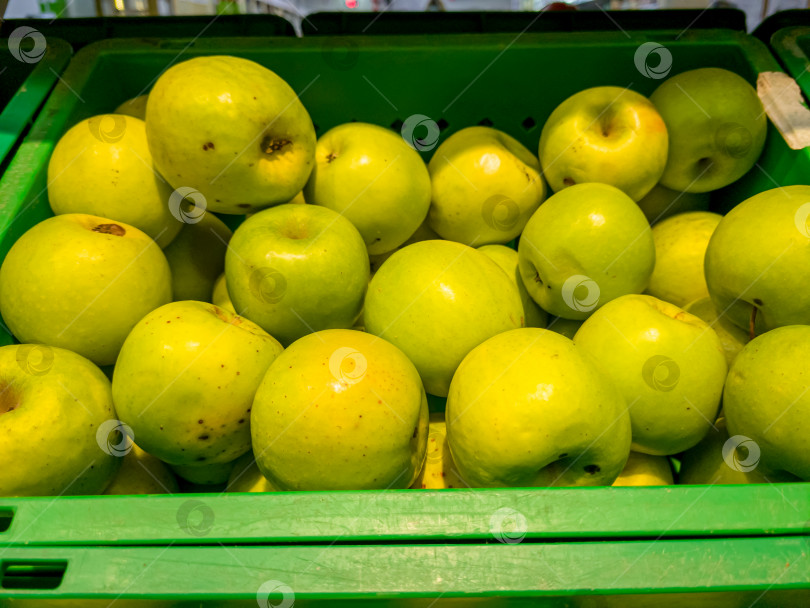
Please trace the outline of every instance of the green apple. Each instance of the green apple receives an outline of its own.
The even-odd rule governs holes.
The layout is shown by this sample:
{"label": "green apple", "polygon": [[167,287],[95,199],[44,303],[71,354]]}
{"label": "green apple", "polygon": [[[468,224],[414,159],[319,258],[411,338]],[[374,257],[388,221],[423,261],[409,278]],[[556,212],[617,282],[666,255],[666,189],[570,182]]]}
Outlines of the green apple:
{"label": "green apple", "polygon": [[408,239],[425,219],[430,203],[431,183],[427,168],[419,153],[408,145],[400,135],[386,128],[366,123],[348,123],[330,129],[318,139],[315,155],[315,165],[304,192],[304,197],[309,204],[321,205],[340,213],[358,229],[371,255],[381,254],[396,249]]}
{"label": "green apple", "polygon": [[658,222],[678,214],[691,211],[709,211],[709,193],[696,193],[680,192],[667,188],[659,183],[646,195],[637,202],[652,226]]}
{"label": "green apple", "polygon": [[115,109],[114,113],[126,115],[145,120],[146,114],[146,107],[148,98],[148,94],[130,99],[122,103]]}
{"label": "green apple", "polygon": [[584,320],[578,320],[566,319],[561,317],[551,316],[546,328],[562,335],[570,339],[573,339],[576,333],[581,326]]}
{"label": "green apple", "polygon": [[448,446],[446,424],[444,413],[440,412],[432,412],[429,418],[429,428],[425,464],[410,488],[419,489],[467,488],[468,484],[460,477]]}
{"label": "green apple", "polygon": [[483,126],[475,126],[460,130],[445,140],[435,151],[429,164],[432,194],[428,220],[431,227],[443,238],[474,246],[508,242],[519,236],[529,218],[545,198],[545,186],[540,174],[539,160],[518,141],[502,131]]}
{"label": "green apple", "polygon": [[252,451],[245,454],[235,461],[233,469],[227,482],[226,492],[271,492],[277,490],[261,472],[256,463]]}
{"label": "green apple", "polygon": [[171,270],[173,295],[175,301],[186,300],[208,301],[211,296],[217,277],[224,272],[225,254],[232,232],[221,220],[211,213],[203,213],[196,221],[185,224],[180,233],[164,251]]}
{"label": "green apple", "polygon": [[434,240],[415,243],[398,251],[387,260],[371,280],[365,302],[364,319],[366,331],[390,341],[408,356],[419,372],[427,392],[440,397],[446,396],[453,374],[464,356],[480,343],[501,332],[523,326],[523,305],[515,282],[491,259],[471,247],[452,241]]}
{"label": "green apple", "polygon": [[628,457],[631,439],[630,420],[625,401],[610,381],[568,338],[544,329],[522,328],[502,333],[483,342],[465,357],[452,380],[446,406],[447,433],[451,453],[461,475],[472,487],[610,485],[621,472]]}
{"label": "green apple", "polygon": [[[117,425],[109,381],[95,365],[83,357],[64,349],[32,344],[0,346],[0,461],[5,464],[0,469],[0,496],[49,496],[95,494],[102,492],[115,475],[120,465],[119,453],[114,449],[127,440],[111,427]],[[111,440],[114,448],[107,449]]]}
{"label": "green apple", "polygon": [[709,192],[725,186],[737,180],[753,167],[763,149],[767,127],[767,116],[755,89],[743,77],[724,69],[711,67],[690,70],[669,78],[659,85],[650,98],[666,124],[669,135],[669,147],[666,167],[660,180],[661,185],[677,191],[692,192]]}
{"label": "green apple", "polygon": [[556,316],[576,320],[584,319],[601,306],[622,295],[642,292],[647,286],[655,264],[655,248],[650,226],[638,206],[625,194],[616,188],[605,184],[591,183],[572,186],[550,197],[535,213],[526,225],[518,246],[520,275],[529,294],[543,309]]}
{"label": "green apple", "polygon": [[748,333],[731,323],[725,315],[719,315],[713,303],[708,296],[691,303],[684,307],[685,311],[698,317],[710,325],[715,331],[720,339],[729,367],[749,339]]}
{"label": "green apple", "polygon": [[304,337],[294,343],[272,363],[256,394],[251,415],[253,450],[259,468],[273,486],[285,490],[318,490],[407,488],[413,483],[425,460],[428,426],[428,408],[426,396],[416,368],[400,350],[386,341],[362,332],[338,329],[321,331]]}
{"label": "green apple", "polygon": [[762,192],[738,204],[722,219],[711,238],[705,255],[705,275],[709,293],[716,308],[742,329],[749,330],[753,320],[755,333],[760,333],[777,327],[795,324],[810,324],[810,291],[806,288],[810,277],[810,186],[786,186]]}
{"label": "green apple", "polygon": [[199,191],[206,200],[208,211],[241,214],[289,201],[303,188],[313,167],[316,135],[309,115],[291,87],[275,73],[252,61],[232,56],[202,56],[177,63],[164,71],[155,83],[147,101],[146,129],[149,145],[156,167],[174,188],[188,187]]}
{"label": "green apple", "polygon": [[140,119],[122,115],[108,114],[91,117],[77,124],[61,137],[55,147],[48,165],[48,198],[54,214],[77,213],[90,214],[129,224],[141,230],[157,241],[162,248],[168,245],[179,232],[183,224],[172,215],[168,204],[173,191],[172,187],[157,173],[148,147],[144,122]]}
{"label": "green apple", "polygon": [[558,192],[575,184],[595,182],[611,185],[621,190],[636,202],[644,197],[659,181],[667,161],[668,135],[664,121],[652,103],[644,96],[626,88],[603,86],[583,90],[566,99],[550,115],[543,127],[539,145],[539,156],[544,176],[553,191]]}
{"label": "green apple", "polygon": [[589,354],[613,381],[629,405],[633,434],[633,450],[653,455],[672,455],[692,447],[706,434],[717,414],[727,371],[726,359],[720,339],[707,323],[671,304],[648,295],[627,295],[611,301],[586,320],[576,334],[574,341],[581,350]]}
{"label": "green apple", "polygon": [[524,317],[524,326],[545,328],[548,322],[548,314],[534,302],[523,283],[518,269],[519,257],[517,250],[503,245],[494,244],[479,247],[478,250],[494,261],[501,267],[513,281],[517,285],[523,305]]}
{"label": "green apple", "polygon": [[786,472],[766,472],[759,466],[759,446],[754,444],[750,438],[737,436],[733,441],[729,435],[724,417],[720,417],[706,435],[698,444],[681,455],[681,465],[679,475],[679,484],[738,484],[794,482],[802,480]]}
{"label": "green apple", "polygon": [[226,279],[224,271],[215,281],[210,300],[214,304],[219,307],[236,314],[236,312],[227,290]]}
{"label": "green apple", "polygon": [[792,325],[778,328],[759,336],[747,344],[734,361],[729,372],[723,395],[723,406],[729,433],[733,438],[740,436],[752,441],[761,454],[760,465],[764,472],[787,472],[806,481],[810,480],[810,381],[805,370],[805,363],[810,355],[810,325]]}
{"label": "green apple", "polygon": [[704,274],[704,261],[706,249],[712,234],[721,220],[721,215],[709,212],[688,212],[668,218],[652,227],[652,233],[655,245],[655,266],[646,291],[651,295],[681,307],[709,295]]}
{"label": "green apple", "polygon": [[612,485],[617,486],[653,486],[672,485],[674,481],[671,466],[667,457],[657,456],[631,451],[625,467]]}
{"label": "green apple", "polygon": [[144,317],[127,337],[114,370],[112,389],[118,414],[133,430],[140,446],[151,454],[172,465],[222,464],[232,461],[250,449],[249,419],[253,397],[265,371],[282,350],[281,345],[254,323],[208,303],[186,301],[167,304]]}
{"label": "green apple", "polygon": [[120,222],[85,214],[65,214],[46,219],[30,229],[14,243],[0,267],[0,311],[11,332],[22,342],[43,343],[68,349],[88,358],[98,365],[108,365],[114,363],[126,336],[144,315],[171,300],[171,279],[169,266],[163,253],[151,238],[136,228]]}
{"label": "green apple", "polygon": [[266,210],[247,219],[235,232],[226,255],[225,266],[227,289],[235,308],[286,345],[311,332],[326,329],[351,327],[360,314],[370,275],[368,254],[361,235],[348,219],[323,206],[287,204]]}
{"label": "green apple", "polygon": [[131,450],[122,459],[121,467],[117,475],[103,493],[109,495],[173,494],[179,492],[177,480],[167,465],[155,457],[133,444]]}
{"label": "green apple", "polygon": [[176,465],[170,465],[171,470],[179,477],[192,484],[205,486],[218,485],[226,483],[230,477],[235,465],[235,461],[229,461],[231,462]]}

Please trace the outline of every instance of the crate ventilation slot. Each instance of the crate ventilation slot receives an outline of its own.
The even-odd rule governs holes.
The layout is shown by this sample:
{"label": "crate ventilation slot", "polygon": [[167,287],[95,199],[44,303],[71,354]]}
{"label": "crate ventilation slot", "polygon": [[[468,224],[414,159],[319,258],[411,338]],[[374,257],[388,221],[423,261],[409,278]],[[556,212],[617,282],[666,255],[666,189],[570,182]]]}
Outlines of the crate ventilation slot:
{"label": "crate ventilation slot", "polygon": [[484,118],[478,122],[478,125],[487,127],[491,127],[495,124],[488,118]]}
{"label": "crate ventilation slot", "polygon": [[7,560],[0,562],[0,588],[5,589],[56,589],[62,582],[67,566],[67,560],[53,561],[35,561]]}
{"label": "crate ventilation slot", "polygon": [[0,508],[0,533],[6,532],[10,528],[14,514],[14,512],[12,509],[4,508]]}
{"label": "crate ventilation slot", "polygon": [[521,124],[526,131],[531,131],[536,125],[537,124],[535,120],[531,117],[527,117],[527,118],[523,120]]}

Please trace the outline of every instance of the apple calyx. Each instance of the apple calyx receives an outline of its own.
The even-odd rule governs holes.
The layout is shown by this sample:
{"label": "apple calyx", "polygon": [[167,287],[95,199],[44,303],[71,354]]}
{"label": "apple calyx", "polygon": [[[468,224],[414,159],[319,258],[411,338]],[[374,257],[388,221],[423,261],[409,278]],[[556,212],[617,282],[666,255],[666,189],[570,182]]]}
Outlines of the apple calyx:
{"label": "apple calyx", "polygon": [[288,139],[277,139],[267,134],[262,140],[260,146],[262,151],[266,154],[272,154],[283,149],[286,146],[292,144],[292,141]]}
{"label": "apple calyx", "polygon": [[90,229],[94,232],[111,235],[118,236],[123,236],[126,234],[126,230],[121,225],[112,223],[105,224],[100,224]]}

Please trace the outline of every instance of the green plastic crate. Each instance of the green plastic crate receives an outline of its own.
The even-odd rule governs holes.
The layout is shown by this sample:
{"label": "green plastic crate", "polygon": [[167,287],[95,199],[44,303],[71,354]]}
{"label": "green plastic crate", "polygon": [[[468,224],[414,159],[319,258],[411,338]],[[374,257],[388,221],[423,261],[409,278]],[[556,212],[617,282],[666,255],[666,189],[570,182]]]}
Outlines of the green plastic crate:
{"label": "green plastic crate", "polygon": [[771,36],[770,43],[771,47],[778,58],[784,65],[787,72],[794,78],[806,97],[810,94],[810,74],[808,70],[810,66],[810,16],[803,21],[809,24],[780,29]]}
{"label": "green plastic crate", "polygon": [[[209,495],[0,499],[0,604],[17,605],[20,599],[101,600],[181,600],[238,600],[254,606],[258,586],[268,580],[281,581],[296,591],[296,604],[377,601],[394,605],[469,605],[473,603],[560,606],[705,605],[810,605],[810,483],[752,486],[272,493],[264,495]],[[254,59],[279,73],[301,96],[320,132],[352,119],[398,128],[415,113],[428,116],[442,127],[441,138],[471,124],[493,124],[535,150],[543,121],[563,98],[589,86],[619,84],[649,95],[659,82],[636,69],[635,53],[642,42],[660,42],[672,55],[673,73],[710,65],[731,69],[754,83],[759,72],[781,69],[762,43],[737,31],[680,29],[650,32],[549,33],[410,36],[330,36],[289,39],[107,40],[79,51],[0,182],[0,257],[26,229],[51,214],[46,197],[46,166],[57,139],[73,124],[146,90],[166,66],[180,57],[227,53]],[[789,149],[778,133],[771,128],[762,160],[743,180],[713,195],[715,209],[728,209],[757,191],[808,180],[808,157]],[[638,594],[667,592],[667,598]]]}
{"label": "green plastic crate", "polygon": [[[8,549],[0,555],[0,606],[111,606],[145,605],[196,608],[207,606],[279,606],[284,608],[313,606],[466,607],[513,607],[708,608],[806,608],[808,596],[804,589],[810,576],[806,539],[767,538],[573,543],[356,545],[167,547]],[[75,601],[68,604],[42,602],[49,597]]]}
{"label": "green plastic crate", "polygon": [[[72,52],[71,46],[63,40],[55,37],[45,36],[31,28],[20,30],[15,28],[8,33],[14,34],[12,39],[2,39],[0,46],[0,170],[4,167],[22,136],[31,124],[71,58]],[[21,45],[16,42],[23,34],[28,34]]]}

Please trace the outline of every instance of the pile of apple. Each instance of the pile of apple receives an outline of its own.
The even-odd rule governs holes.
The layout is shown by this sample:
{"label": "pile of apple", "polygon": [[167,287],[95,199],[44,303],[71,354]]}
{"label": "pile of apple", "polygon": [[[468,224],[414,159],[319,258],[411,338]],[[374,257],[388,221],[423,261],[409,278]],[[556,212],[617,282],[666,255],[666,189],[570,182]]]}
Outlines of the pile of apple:
{"label": "pile of apple", "polygon": [[[311,118],[291,88],[270,70],[244,59],[222,56],[190,59],[163,72],[150,94],[75,124],[54,147],[48,170],[48,198],[54,214],[19,237],[0,267],[0,313],[18,343],[0,350],[0,496],[175,492],[178,476],[193,487],[246,491],[529,486],[650,485],[673,483],[672,458],[676,456],[682,483],[741,483],[810,480],[810,223],[810,185],[778,188],[742,201],[724,217],[708,211],[708,195],[751,171],[764,147],[767,119],[755,90],[738,75],[715,67],[684,72],[663,81],[650,98],[617,86],[587,89],[561,102],[543,126],[537,157],[510,135],[482,125],[463,129],[441,141],[427,166],[418,152],[426,147],[409,121],[401,134],[371,124],[347,123],[316,137]],[[234,232],[216,214],[247,216]]]}

